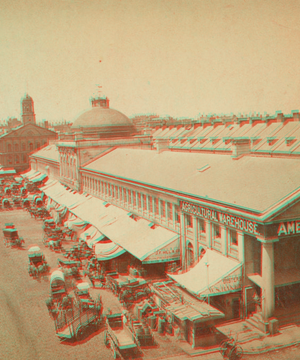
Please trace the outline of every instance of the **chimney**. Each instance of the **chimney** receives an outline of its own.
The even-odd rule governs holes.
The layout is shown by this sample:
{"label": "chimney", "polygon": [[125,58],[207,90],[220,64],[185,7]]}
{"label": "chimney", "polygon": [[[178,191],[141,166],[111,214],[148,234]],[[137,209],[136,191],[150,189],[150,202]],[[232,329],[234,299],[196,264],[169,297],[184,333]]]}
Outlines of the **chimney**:
{"label": "chimney", "polygon": [[293,118],[295,120],[299,120],[299,110],[292,110]]}
{"label": "chimney", "polygon": [[250,154],[251,152],[251,144],[250,139],[246,138],[244,139],[233,139],[232,142],[232,157],[233,159],[237,159],[246,154]]}
{"label": "chimney", "polygon": [[160,153],[163,151],[168,150],[169,146],[169,139],[160,138],[160,139],[158,138],[154,140],[156,147],[157,152]]}
{"label": "chimney", "polygon": [[284,120],[284,116],[282,112],[283,111],[276,111],[276,116],[277,122],[283,122]]}

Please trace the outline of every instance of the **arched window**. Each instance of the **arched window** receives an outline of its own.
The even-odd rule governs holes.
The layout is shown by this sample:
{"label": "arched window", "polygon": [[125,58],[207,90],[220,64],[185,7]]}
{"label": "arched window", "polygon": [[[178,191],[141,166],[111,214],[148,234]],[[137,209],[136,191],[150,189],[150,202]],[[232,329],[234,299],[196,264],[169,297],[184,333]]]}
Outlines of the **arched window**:
{"label": "arched window", "polygon": [[15,163],[18,164],[20,163],[19,155],[15,155]]}
{"label": "arched window", "polygon": [[14,147],[15,152],[18,152],[19,150],[19,145],[17,144],[15,144]]}
{"label": "arched window", "polygon": [[10,144],[8,144],[7,147],[8,152],[11,152],[12,150],[12,145]]}
{"label": "arched window", "polygon": [[9,155],[8,158],[8,164],[12,164],[12,159],[13,161],[12,155]]}
{"label": "arched window", "polygon": [[29,143],[29,150],[32,151],[33,151],[33,143]]}
{"label": "arched window", "polygon": [[24,143],[22,143],[22,151],[26,151],[26,144]]}
{"label": "arched window", "polygon": [[40,144],[39,141],[36,145],[36,149],[39,149],[40,148]]}
{"label": "arched window", "polygon": [[22,162],[25,163],[27,162],[27,158],[25,154],[23,154],[22,157]]}

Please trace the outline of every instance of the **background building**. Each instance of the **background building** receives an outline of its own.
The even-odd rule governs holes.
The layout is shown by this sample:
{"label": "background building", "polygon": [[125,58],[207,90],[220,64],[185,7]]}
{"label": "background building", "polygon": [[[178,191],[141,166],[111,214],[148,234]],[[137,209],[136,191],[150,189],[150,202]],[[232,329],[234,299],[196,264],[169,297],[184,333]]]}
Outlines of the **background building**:
{"label": "background building", "polygon": [[19,125],[19,121],[14,119],[7,124],[16,125],[16,127],[10,126],[5,131],[0,137],[0,163],[3,168],[10,167],[8,168],[13,168],[18,172],[26,170],[29,165],[29,154],[38,149],[48,144],[50,140],[56,140],[56,133],[36,125],[36,122],[34,110],[34,104],[32,98],[27,94],[22,100],[22,125]]}

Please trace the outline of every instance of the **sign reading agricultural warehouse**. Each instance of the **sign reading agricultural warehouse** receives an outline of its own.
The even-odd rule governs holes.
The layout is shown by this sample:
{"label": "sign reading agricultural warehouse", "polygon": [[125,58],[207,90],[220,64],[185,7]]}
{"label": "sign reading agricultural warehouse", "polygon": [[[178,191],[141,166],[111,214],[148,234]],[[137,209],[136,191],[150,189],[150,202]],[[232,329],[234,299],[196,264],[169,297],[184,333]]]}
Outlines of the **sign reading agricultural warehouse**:
{"label": "sign reading agricultural warehouse", "polygon": [[186,202],[181,202],[181,207],[182,211],[195,215],[204,219],[211,220],[218,223],[223,224],[227,226],[235,228],[237,230],[256,235],[260,235],[261,233],[259,230],[260,225],[256,222],[244,219],[240,217],[233,216],[225,213],[214,210]]}

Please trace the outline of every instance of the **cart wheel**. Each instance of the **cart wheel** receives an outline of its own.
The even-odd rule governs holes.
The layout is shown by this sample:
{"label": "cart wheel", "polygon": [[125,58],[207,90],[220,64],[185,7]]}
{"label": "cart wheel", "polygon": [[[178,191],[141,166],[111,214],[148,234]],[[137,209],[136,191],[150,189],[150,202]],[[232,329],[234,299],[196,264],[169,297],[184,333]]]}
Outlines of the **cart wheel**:
{"label": "cart wheel", "polygon": [[118,353],[115,345],[112,341],[111,343],[111,348],[113,352],[113,356],[115,360],[117,359],[118,355]]}
{"label": "cart wheel", "polygon": [[235,353],[233,359],[236,360],[237,360],[241,359],[243,354],[243,350],[240,346],[236,346],[235,351]]}
{"label": "cart wheel", "polygon": [[227,341],[225,340],[221,342],[220,347],[220,351],[223,357],[224,357],[227,349]]}
{"label": "cart wheel", "polygon": [[229,360],[237,360],[241,358],[242,354],[241,352],[243,352],[242,349],[242,348],[235,346],[230,349],[229,356],[228,355]]}

